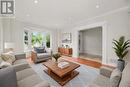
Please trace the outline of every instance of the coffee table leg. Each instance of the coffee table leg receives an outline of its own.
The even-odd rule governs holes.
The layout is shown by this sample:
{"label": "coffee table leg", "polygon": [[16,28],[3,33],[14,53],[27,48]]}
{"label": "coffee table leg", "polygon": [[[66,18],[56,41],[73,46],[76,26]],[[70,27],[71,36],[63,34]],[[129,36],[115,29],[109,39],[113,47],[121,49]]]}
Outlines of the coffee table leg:
{"label": "coffee table leg", "polygon": [[48,70],[48,74],[50,75],[51,74],[51,70],[49,68]]}
{"label": "coffee table leg", "polygon": [[71,75],[71,79],[73,77],[74,73],[72,70]]}

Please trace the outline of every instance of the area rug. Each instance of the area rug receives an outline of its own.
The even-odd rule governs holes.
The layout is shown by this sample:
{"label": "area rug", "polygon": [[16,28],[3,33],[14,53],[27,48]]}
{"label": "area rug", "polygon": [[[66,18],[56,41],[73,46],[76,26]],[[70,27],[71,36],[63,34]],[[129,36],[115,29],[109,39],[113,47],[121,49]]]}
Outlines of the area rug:
{"label": "area rug", "polygon": [[56,81],[46,74],[43,70],[47,68],[44,66],[40,63],[41,64],[31,64],[31,66],[35,71],[41,78],[42,79],[48,81],[51,86],[52,87],[88,87],[89,83],[99,74],[99,69],[94,68],[89,66],[79,64],[82,65],[77,69],[75,70],[79,71],[79,75],[63,86],[59,85]]}

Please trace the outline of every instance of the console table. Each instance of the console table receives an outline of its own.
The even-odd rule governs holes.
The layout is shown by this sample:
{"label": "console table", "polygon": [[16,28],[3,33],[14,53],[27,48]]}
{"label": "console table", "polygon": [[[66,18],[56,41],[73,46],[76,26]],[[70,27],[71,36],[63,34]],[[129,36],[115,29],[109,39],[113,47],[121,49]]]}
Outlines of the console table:
{"label": "console table", "polygon": [[72,48],[68,48],[58,47],[58,52],[62,55],[68,56],[72,56]]}

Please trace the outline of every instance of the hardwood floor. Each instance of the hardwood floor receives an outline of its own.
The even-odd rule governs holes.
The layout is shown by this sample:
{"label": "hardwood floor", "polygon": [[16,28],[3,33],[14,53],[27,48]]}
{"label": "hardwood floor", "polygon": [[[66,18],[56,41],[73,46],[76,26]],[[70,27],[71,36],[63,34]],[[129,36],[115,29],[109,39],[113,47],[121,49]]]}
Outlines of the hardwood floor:
{"label": "hardwood floor", "polygon": [[103,65],[101,63],[89,60],[78,58],[65,57],[62,58],[69,61],[75,62],[89,66],[96,68],[99,68]]}
{"label": "hardwood floor", "polygon": [[[77,58],[75,58],[64,56],[62,58],[69,61],[74,62],[75,62],[89,66],[96,68],[99,68],[103,65],[101,63],[89,60],[85,59]],[[33,64],[33,61],[32,63],[31,58],[27,58],[27,61],[31,64]]]}
{"label": "hardwood floor", "polygon": [[79,56],[79,58],[84,59],[85,59],[97,62],[101,63],[102,61],[102,56],[90,54],[84,53],[80,53]]}

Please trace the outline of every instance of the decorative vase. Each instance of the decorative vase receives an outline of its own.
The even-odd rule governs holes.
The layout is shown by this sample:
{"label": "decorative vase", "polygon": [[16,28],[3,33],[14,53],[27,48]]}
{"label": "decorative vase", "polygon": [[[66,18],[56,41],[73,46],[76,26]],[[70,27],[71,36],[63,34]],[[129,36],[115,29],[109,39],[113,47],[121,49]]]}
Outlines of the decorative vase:
{"label": "decorative vase", "polygon": [[55,62],[58,63],[58,59],[56,60],[55,58]]}
{"label": "decorative vase", "polygon": [[125,61],[121,59],[118,59],[117,68],[122,72],[125,66]]}

